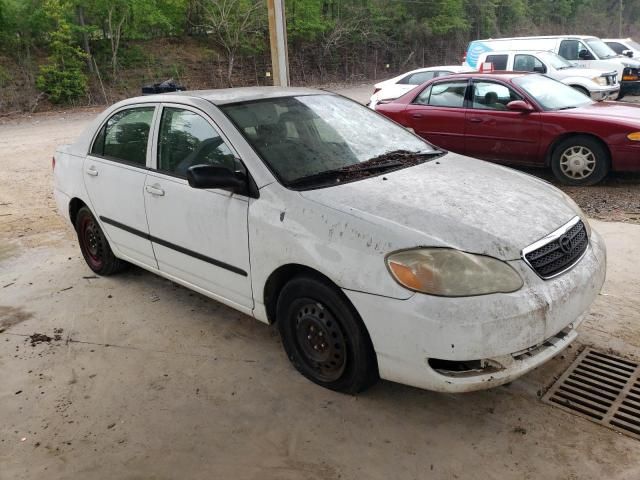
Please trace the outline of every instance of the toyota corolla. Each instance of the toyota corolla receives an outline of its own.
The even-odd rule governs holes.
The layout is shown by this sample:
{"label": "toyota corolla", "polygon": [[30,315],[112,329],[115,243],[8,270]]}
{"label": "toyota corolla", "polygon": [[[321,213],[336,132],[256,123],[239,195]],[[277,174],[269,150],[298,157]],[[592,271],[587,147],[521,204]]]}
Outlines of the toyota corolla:
{"label": "toyota corolla", "polygon": [[95,274],[110,275],[133,263],[265,322],[277,324],[288,358],[304,376],[325,387],[344,392],[359,392],[381,378],[436,391],[459,392],[487,388],[509,382],[547,361],[575,339],[577,327],[604,283],[606,247],[574,202],[556,188],[533,177],[492,164],[440,150],[385,117],[340,96],[317,90],[261,87],[157,95],[127,99],[105,110],[74,144],[60,147],[54,157],[55,197],[60,211],[75,228],[84,259]]}

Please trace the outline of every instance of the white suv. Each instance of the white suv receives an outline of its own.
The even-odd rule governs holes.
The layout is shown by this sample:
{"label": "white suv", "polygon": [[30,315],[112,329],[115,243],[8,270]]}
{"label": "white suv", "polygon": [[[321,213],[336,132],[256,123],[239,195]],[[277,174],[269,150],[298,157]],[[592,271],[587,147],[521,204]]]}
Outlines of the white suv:
{"label": "white suv", "polygon": [[494,70],[523,71],[541,73],[570,86],[597,101],[618,97],[620,87],[616,70],[606,71],[600,69],[582,68],[576,67],[566,60],[553,52],[529,50],[516,50],[514,51],[498,51],[486,52],[480,55],[478,61],[478,67],[490,63]]}

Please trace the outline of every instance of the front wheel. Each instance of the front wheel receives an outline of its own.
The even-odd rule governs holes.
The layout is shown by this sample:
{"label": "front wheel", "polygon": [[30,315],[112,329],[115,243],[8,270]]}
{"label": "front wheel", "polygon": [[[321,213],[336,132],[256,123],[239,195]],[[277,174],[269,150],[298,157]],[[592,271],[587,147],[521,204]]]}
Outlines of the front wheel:
{"label": "front wheel", "polygon": [[118,272],[124,269],[127,264],[123,260],[116,258],[112,251],[104,234],[95,218],[91,212],[87,207],[82,207],[78,212],[75,224],[76,230],[81,251],[88,266],[96,273],[100,275],[107,276]]}
{"label": "front wheel", "polygon": [[300,373],[317,384],[336,391],[353,394],[364,390],[376,382],[378,378],[377,363],[371,342],[365,327],[358,315],[339,290],[326,282],[310,276],[298,276],[285,285],[279,296],[277,306],[277,322],[284,348],[291,362]]}
{"label": "front wheel", "polygon": [[610,168],[610,158],[607,149],[596,139],[588,136],[578,135],[566,139],[559,143],[552,152],[551,163],[552,170],[556,178],[562,183],[568,185],[580,186],[596,184],[606,177]]}

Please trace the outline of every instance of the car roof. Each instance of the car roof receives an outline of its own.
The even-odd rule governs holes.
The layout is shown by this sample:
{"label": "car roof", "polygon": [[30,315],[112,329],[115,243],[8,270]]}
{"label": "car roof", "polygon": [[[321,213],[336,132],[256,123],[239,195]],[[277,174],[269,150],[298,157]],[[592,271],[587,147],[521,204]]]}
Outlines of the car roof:
{"label": "car roof", "polygon": [[438,80],[444,79],[448,80],[460,78],[499,78],[505,80],[510,80],[516,78],[523,77],[529,75],[535,75],[538,73],[528,72],[500,71],[485,72],[471,72],[461,73],[449,75],[445,77],[438,77]]}
{"label": "car roof", "polygon": [[483,52],[481,55],[491,55],[498,54],[502,55],[513,54],[539,54],[544,53],[548,54],[549,53],[554,54],[556,53],[549,50],[539,49],[510,49],[506,50],[499,50]]}
{"label": "car roof", "polygon": [[592,35],[551,35],[549,36],[541,36],[517,37],[495,38],[491,38],[475,41],[484,41],[482,42],[491,41],[499,41],[522,40],[529,40],[552,39],[558,39],[562,38],[569,39],[582,39],[580,40],[595,38],[599,38]]}
{"label": "car roof", "polygon": [[216,105],[220,105],[258,100],[272,98],[306,95],[335,94],[323,90],[295,87],[282,87],[260,86],[258,87],[240,87],[219,89],[203,90],[194,90],[142,96],[127,99],[126,103],[136,103],[141,101],[148,102],[156,102],[171,101],[168,97],[183,97],[204,99]]}

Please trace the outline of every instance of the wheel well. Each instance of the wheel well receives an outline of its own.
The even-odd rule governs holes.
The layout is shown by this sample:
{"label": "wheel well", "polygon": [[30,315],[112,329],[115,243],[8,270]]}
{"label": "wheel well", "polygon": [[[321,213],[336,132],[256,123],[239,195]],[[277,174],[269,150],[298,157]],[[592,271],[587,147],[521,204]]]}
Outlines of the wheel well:
{"label": "wheel well", "polygon": [[584,93],[586,92],[586,96],[590,96],[590,93],[588,89],[580,85],[572,84],[574,85],[570,85],[571,87]]}
{"label": "wheel well", "polygon": [[611,158],[611,153],[607,144],[599,137],[595,135],[589,133],[575,132],[570,132],[561,135],[554,140],[550,145],[547,150],[545,158],[545,164],[547,167],[550,166],[553,153],[558,144],[567,139],[571,137],[578,136],[582,136],[589,137],[597,141],[604,149],[606,151],[610,162]]}
{"label": "wheel well", "polygon": [[280,267],[271,273],[265,284],[264,291],[264,303],[266,310],[269,324],[275,323],[276,319],[276,310],[277,302],[280,292],[287,282],[296,276],[305,274],[322,280],[339,289],[339,287],[330,279],[318,271],[306,266],[298,264],[288,264]]}
{"label": "wheel well", "polygon": [[76,197],[71,200],[69,206],[69,217],[73,226],[75,227],[76,218],[79,210],[86,205],[83,201]]}

